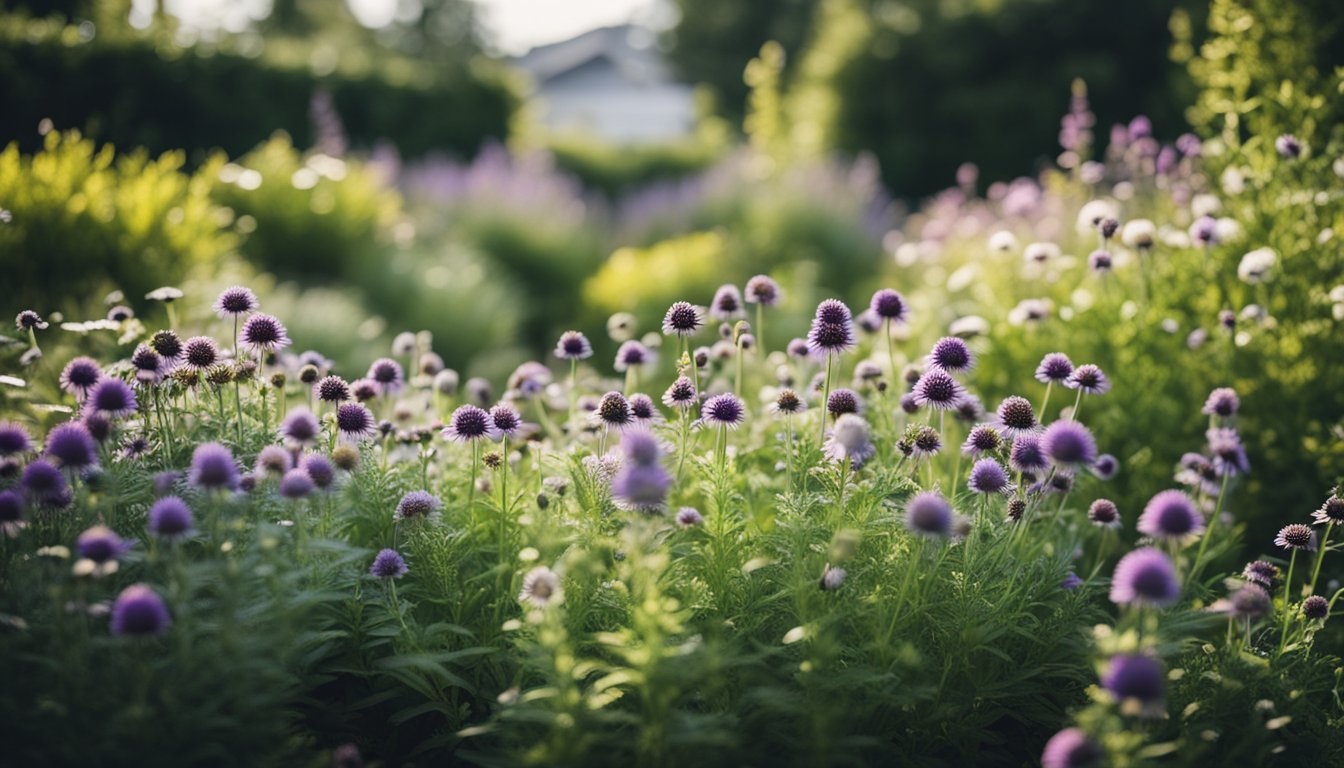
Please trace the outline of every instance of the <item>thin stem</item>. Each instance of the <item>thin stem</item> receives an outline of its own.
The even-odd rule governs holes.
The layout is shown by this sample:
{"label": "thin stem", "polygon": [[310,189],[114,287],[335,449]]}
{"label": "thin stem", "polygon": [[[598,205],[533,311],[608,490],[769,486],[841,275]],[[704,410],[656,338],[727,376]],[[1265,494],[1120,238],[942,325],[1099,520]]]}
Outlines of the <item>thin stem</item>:
{"label": "thin stem", "polygon": [[820,428],[818,442],[819,445],[823,443],[825,438],[825,430],[828,411],[828,407],[832,369],[835,356],[828,353],[827,357],[826,370],[824,382],[824,392],[823,399],[820,405]]}
{"label": "thin stem", "polygon": [[891,331],[892,329],[892,322],[891,318],[887,318],[884,322],[884,332],[887,351],[889,359],[889,368],[891,379],[891,386],[895,386],[897,380],[895,368],[895,361],[894,350]]}
{"label": "thin stem", "polygon": [[1197,577],[1209,542],[1220,517],[1226,491],[1230,477],[1228,474],[1224,474],[1221,483],[1220,490],[1217,500],[1215,510],[1204,533],[1202,540],[1188,578],[1188,583],[1192,583]]}
{"label": "thin stem", "polygon": [[1330,536],[1334,526],[1334,521],[1328,523],[1320,544],[1316,560],[1307,592],[1314,595],[1319,574]]}
{"label": "thin stem", "polygon": [[467,511],[470,514],[474,505],[474,498],[476,490],[478,473],[480,460],[480,449],[479,440],[472,440],[472,462],[468,504]]}
{"label": "thin stem", "polygon": [[1037,412],[1039,421],[1044,422],[1047,408],[1053,385],[1053,380],[1047,381],[1047,386],[1043,400]]}
{"label": "thin stem", "polygon": [[569,410],[567,422],[571,429],[575,429],[575,424],[577,405],[577,375],[578,359],[571,359],[571,365],[569,399]]}
{"label": "thin stem", "polygon": [[1288,630],[1291,621],[1291,617],[1289,609],[1289,601],[1291,585],[1298,549],[1294,548],[1290,560],[1290,565],[1284,583],[1284,591],[1282,607],[1282,628],[1280,645],[1277,653],[1281,656],[1286,645]]}
{"label": "thin stem", "polygon": [[1070,420],[1074,421],[1078,421],[1078,415],[1084,392],[1082,388],[1080,387],[1077,394],[1073,408],[1070,413]]}

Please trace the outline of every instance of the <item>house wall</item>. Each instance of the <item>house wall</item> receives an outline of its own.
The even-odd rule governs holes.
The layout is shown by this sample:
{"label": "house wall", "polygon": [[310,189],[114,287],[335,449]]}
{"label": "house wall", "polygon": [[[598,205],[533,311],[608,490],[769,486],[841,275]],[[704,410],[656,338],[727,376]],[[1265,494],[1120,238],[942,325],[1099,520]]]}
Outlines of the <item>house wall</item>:
{"label": "house wall", "polygon": [[640,143],[664,141],[685,137],[693,132],[695,120],[693,90],[690,86],[673,83],[643,83],[631,81],[606,59],[598,59],[543,83],[537,94],[543,121],[550,128],[562,131],[586,131],[615,142]]}

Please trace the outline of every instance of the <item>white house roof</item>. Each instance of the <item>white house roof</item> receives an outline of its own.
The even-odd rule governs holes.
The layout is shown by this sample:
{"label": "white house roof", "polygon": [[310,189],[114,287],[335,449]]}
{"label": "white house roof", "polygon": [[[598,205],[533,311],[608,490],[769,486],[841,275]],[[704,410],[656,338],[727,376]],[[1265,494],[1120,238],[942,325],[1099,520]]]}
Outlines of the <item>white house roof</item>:
{"label": "white house roof", "polygon": [[[531,74],[540,88],[548,82],[598,60],[606,60],[628,81],[635,84],[650,85],[674,82],[661,55],[652,44],[652,34],[647,30],[630,25],[622,25],[595,29],[567,40],[534,48],[516,60],[516,64]],[[649,45],[636,44],[642,36],[649,39]]]}

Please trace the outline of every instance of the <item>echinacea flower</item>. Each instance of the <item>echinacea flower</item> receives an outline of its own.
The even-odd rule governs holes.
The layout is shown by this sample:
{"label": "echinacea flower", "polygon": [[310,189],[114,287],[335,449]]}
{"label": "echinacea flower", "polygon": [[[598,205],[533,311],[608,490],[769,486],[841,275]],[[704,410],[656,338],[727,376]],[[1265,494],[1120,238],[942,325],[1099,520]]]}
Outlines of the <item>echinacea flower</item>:
{"label": "echinacea flower", "polygon": [[189,369],[202,373],[218,363],[220,359],[219,347],[213,338],[199,336],[190,338],[182,346],[182,364]]}
{"label": "echinacea flower", "polygon": [[661,399],[667,407],[684,410],[693,406],[698,399],[695,386],[691,379],[685,376],[679,376],[668,388]]}
{"label": "echinacea flower", "polygon": [[731,284],[724,284],[717,290],[709,308],[710,315],[716,319],[726,321],[739,319],[745,316],[741,294],[736,286]]}
{"label": "echinacea flower", "polygon": [[768,307],[776,305],[782,296],[778,283],[770,277],[762,274],[750,278],[745,285],[744,302],[751,304],[758,304]]}
{"label": "echinacea flower", "polygon": [[243,324],[238,341],[239,346],[254,354],[271,353],[288,346],[291,342],[285,328],[278,319],[270,315],[258,313],[250,316]]}
{"label": "echinacea flower", "polygon": [[951,373],[965,373],[972,369],[974,362],[972,354],[969,347],[963,339],[953,336],[948,336],[937,341],[932,348],[926,359],[928,365],[937,367]]}
{"label": "echinacea flower", "polygon": [[583,333],[571,330],[565,332],[560,336],[554,353],[557,358],[574,361],[585,359],[592,356],[593,352],[591,343]]}
{"label": "echinacea flower", "polygon": [[1068,357],[1061,353],[1049,353],[1043,357],[1035,372],[1035,379],[1042,383],[1066,383],[1074,371],[1074,366]]}
{"label": "echinacea flower", "polygon": [[1073,469],[1090,465],[1096,458],[1096,442],[1087,427],[1076,421],[1055,421],[1040,436],[1040,444],[1042,449],[1056,467],[1063,469]]}
{"label": "echinacea flower", "polygon": [[1002,465],[996,460],[992,458],[982,458],[975,462],[969,473],[968,486],[974,493],[989,494],[1003,493],[1010,489],[1010,484],[1008,476]]}
{"label": "echinacea flower", "polygon": [[1093,501],[1088,510],[1088,518],[1095,525],[1101,527],[1118,528],[1121,524],[1118,508],[1112,501],[1102,498]]}
{"label": "echinacea flower", "polygon": [[823,453],[834,462],[840,463],[848,460],[855,471],[861,469],[868,460],[877,453],[871,439],[871,430],[867,421],[860,416],[853,413],[843,413],[837,417],[823,445]]}
{"label": "echinacea flower", "polygon": [[1151,716],[1159,712],[1165,699],[1166,675],[1161,663],[1149,656],[1141,654],[1122,654],[1111,658],[1101,680],[1102,687],[1108,691],[1117,702],[1133,701],[1139,705],[1140,711]]}
{"label": "echinacea flower", "polygon": [[181,539],[190,535],[194,524],[192,511],[185,501],[176,496],[163,496],[150,507],[147,518],[147,527],[150,533],[161,539],[172,541]]}
{"label": "echinacea flower", "polygon": [[920,536],[945,538],[951,534],[954,514],[951,506],[941,494],[935,491],[926,491],[915,495],[907,502],[904,523],[907,530]]}
{"label": "echinacea flower", "polygon": [[1307,525],[1294,523],[1283,527],[1278,533],[1274,540],[1275,545],[1285,549],[1296,550],[1316,551],[1317,547],[1315,532]]}
{"label": "echinacea flower", "polygon": [[1180,585],[1174,567],[1166,554],[1153,547],[1143,547],[1134,550],[1122,557],[1115,567],[1110,592],[1110,601],[1121,604],[1147,605],[1157,607],[1168,607],[1180,597]]}
{"label": "echinacea flower", "polygon": [[399,578],[407,574],[409,570],[404,558],[394,549],[387,548],[380,551],[376,556],[370,568],[370,574],[381,579],[394,579]]}
{"label": "echinacea flower", "polygon": [[1153,496],[1145,507],[1137,522],[1137,530],[1141,533],[1159,540],[1181,542],[1196,538],[1204,532],[1205,524],[1202,515],[1191,498],[1179,490],[1165,490]]}
{"label": "echinacea flower", "polygon": [[966,393],[961,384],[947,372],[940,368],[931,368],[922,375],[912,391],[918,405],[940,410],[954,410],[960,405]]}
{"label": "echinacea flower", "polygon": [[77,470],[96,465],[98,461],[97,447],[93,437],[85,424],[78,422],[67,422],[52,429],[48,434],[44,454],[63,468]]}
{"label": "echinacea flower", "polygon": [[726,393],[709,398],[704,404],[701,412],[703,421],[710,426],[734,429],[744,421],[746,416],[745,404],[735,394]]}
{"label": "echinacea flower", "polygon": [[102,370],[97,361],[85,356],[80,356],[69,361],[62,371],[59,377],[59,384],[61,389],[75,396],[78,401],[83,401],[89,391],[103,376]]}
{"label": "echinacea flower", "polygon": [[89,390],[84,406],[86,411],[100,414],[110,419],[118,419],[123,418],[137,411],[138,405],[134,390],[121,379],[105,377]]}
{"label": "echinacea flower", "polygon": [[1009,396],[1002,401],[997,410],[995,423],[1002,433],[1010,438],[1014,438],[1021,435],[1035,434],[1041,430],[1041,426],[1037,420],[1033,407],[1028,400],[1019,396]]}
{"label": "echinacea flower", "polygon": [[135,584],[124,589],[115,600],[111,611],[110,630],[113,635],[122,636],[157,636],[166,633],[171,623],[171,619],[167,607],[160,596],[145,584]]}
{"label": "echinacea flower", "polygon": [[563,600],[563,591],[560,577],[549,568],[544,566],[538,566],[529,571],[524,577],[518,600],[539,609],[544,609],[553,604],[560,604]]}
{"label": "echinacea flower", "polygon": [[497,433],[489,413],[483,409],[474,405],[462,405],[457,408],[450,417],[449,424],[443,431],[443,435],[452,441],[467,443],[481,439],[495,439]]}
{"label": "echinacea flower", "polygon": [[1065,384],[1066,388],[1080,390],[1087,394],[1097,395],[1106,393],[1110,388],[1110,382],[1098,366],[1091,364],[1085,364],[1075,368]]}
{"label": "echinacea flower", "polygon": [[1101,768],[1105,755],[1104,750],[1090,737],[1078,728],[1070,727],[1059,731],[1047,742],[1040,759],[1042,768]]}
{"label": "echinacea flower", "polygon": [[428,492],[423,490],[407,492],[398,504],[393,516],[394,521],[422,519],[436,522],[441,516],[440,510],[442,505],[440,500]]}
{"label": "echinacea flower", "polygon": [[239,317],[255,310],[259,307],[259,302],[254,292],[244,286],[233,286],[222,291],[214,302],[213,309],[220,318]]}
{"label": "echinacea flower", "polygon": [[189,476],[189,483],[194,486],[209,490],[235,490],[239,483],[239,470],[231,452],[227,447],[215,442],[206,442],[194,449]]}
{"label": "echinacea flower", "polygon": [[336,426],[340,437],[347,440],[360,441],[373,435],[376,430],[374,415],[362,403],[341,403],[336,410]]}

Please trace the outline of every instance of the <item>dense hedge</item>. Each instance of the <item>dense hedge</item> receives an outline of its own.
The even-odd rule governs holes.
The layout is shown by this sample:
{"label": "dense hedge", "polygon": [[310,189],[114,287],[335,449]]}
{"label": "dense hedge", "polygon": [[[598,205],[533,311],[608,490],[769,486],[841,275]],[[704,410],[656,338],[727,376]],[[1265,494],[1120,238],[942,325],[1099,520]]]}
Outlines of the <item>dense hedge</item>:
{"label": "dense hedge", "polygon": [[41,148],[36,126],[49,117],[57,128],[78,128],[96,141],[145,148],[155,154],[174,149],[187,149],[190,161],[199,161],[207,150],[219,148],[231,156],[242,155],[279,129],[288,132],[299,146],[311,146],[313,133],[309,110],[311,97],[318,88],[330,92],[352,145],[369,146],[382,139],[391,141],[404,156],[418,156],[433,149],[458,154],[472,154],[486,138],[505,135],[518,100],[505,75],[483,67],[457,72],[436,72],[437,83],[425,85],[403,82],[375,73],[359,76],[339,72],[321,77],[306,70],[233,54],[208,54],[186,50],[164,52],[143,41],[81,42],[70,34],[34,35],[10,33],[0,46],[0,137],[19,140],[25,152]]}

